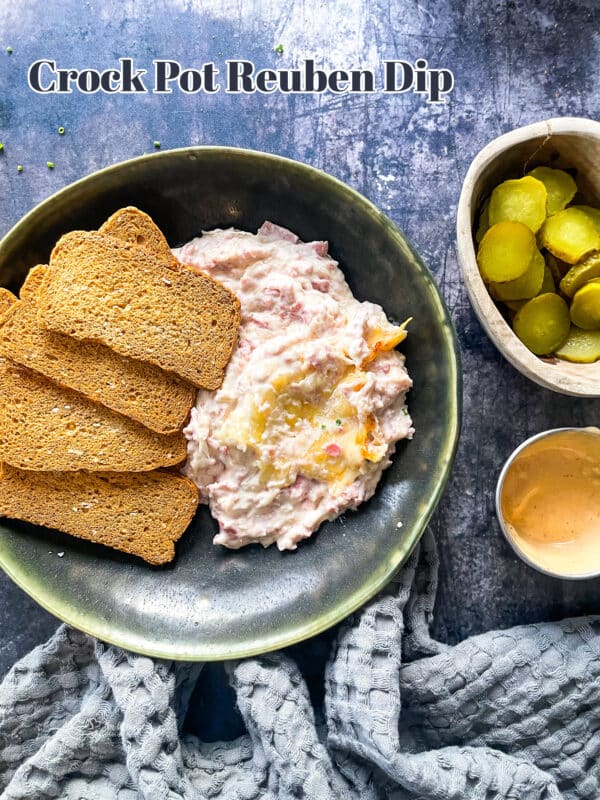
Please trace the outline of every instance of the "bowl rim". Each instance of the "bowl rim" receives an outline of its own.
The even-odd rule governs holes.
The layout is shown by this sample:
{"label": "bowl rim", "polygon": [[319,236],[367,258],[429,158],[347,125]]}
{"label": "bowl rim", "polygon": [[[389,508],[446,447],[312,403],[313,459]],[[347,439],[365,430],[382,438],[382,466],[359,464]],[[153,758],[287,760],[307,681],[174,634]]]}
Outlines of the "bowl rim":
{"label": "bowl rim", "polygon": [[351,200],[384,225],[388,233],[401,249],[407,249],[417,266],[439,312],[451,358],[448,367],[448,389],[452,418],[448,420],[437,467],[438,474],[434,490],[423,499],[410,537],[394,550],[379,578],[360,587],[333,610],[291,630],[279,637],[267,636],[254,647],[241,647],[227,653],[199,648],[175,651],[168,647],[150,647],[121,635],[98,617],[84,616],[68,607],[58,609],[47,599],[42,587],[35,587],[28,579],[27,572],[11,562],[0,547],[0,568],[24,591],[45,610],[72,626],[107,643],[149,656],[179,661],[218,661],[249,657],[287,647],[317,635],[343,620],[379,593],[393,578],[406,561],[423,534],[447,484],[458,446],[462,420],[463,382],[460,350],[456,330],[446,303],[429,270],[411,243],[395,224],[370,200],[346,183],[320,169],[297,160],[252,149],[211,145],[195,145],[155,152],[124,160],[92,172],[65,186],[38,203],[12,226],[0,241],[0,252],[9,245],[21,228],[29,225],[48,204],[65,198],[86,182],[136,164],[141,165],[150,159],[169,159],[174,155],[197,154],[203,157],[218,153],[263,158],[274,164],[303,169],[315,176],[333,183]]}
{"label": "bowl rim", "polygon": [[[560,376],[561,385],[557,384],[557,376],[552,374],[555,364],[545,362],[530,352],[514,333],[491,298],[479,272],[473,240],[473,225],[471,217],[475,184],[482,171],[500,155],[515,146],[532,139],[550,137],[554,135],[580,135],[594,138],[600,142],[600,122],[591,119],[575,117],[551,118],[514,129],[493,139],[473,158],[465,177],[458,202],[456,223],[457,253],[463,279],[472,308],[489,338],[504,357],[523,375],[543,387],[562,394],[592,398],[600,397],[600,375],[588,381],[563,371]],[[493,328],[498,328],[506,335],[500,336]]]}
{"label": "bowl rim", "polygon": [[600,429],[588,426],[567,426],[545,430],[530,437],[513,450],[506,460],[500,472],[496,486],[495,497],[495,506],[496,514],[502,533],[516,555],[527,564],[539,572],[548,576],[565,580],[571,580],[575,581],[592,579],[600,576],[600,566],[597,570],[587,573],[564,573],[552,571],[538,564],[519,548],[517,543],[508,530],[502,510],[502,492],[507,474],[515,459],[518,455],[536,441],[567,431],[594,431],[596,435],[600,435]]}

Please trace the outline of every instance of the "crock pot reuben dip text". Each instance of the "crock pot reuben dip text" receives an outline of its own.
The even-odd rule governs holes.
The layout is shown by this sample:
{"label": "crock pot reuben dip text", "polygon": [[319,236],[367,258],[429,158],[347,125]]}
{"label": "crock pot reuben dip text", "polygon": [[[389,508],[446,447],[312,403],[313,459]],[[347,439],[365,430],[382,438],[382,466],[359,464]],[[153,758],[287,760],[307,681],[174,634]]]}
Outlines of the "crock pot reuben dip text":
{"label": "crock pot reuben dip text", "polygon": [[213,542],[235,549],[257,541],[265,547],[275,542],[280,550],[293,549],[323,523],[371,498],[398,440],[413,437],[412,422],[405,404],[405,395],[411,384],[403,355],[393,348],[407,336],[404,328],[392,325],[379,305],[355,300],[336,262],[328,254],[327,242],[303,243],[291,232],[266,221],[256,235],[234,229],[210,231],[173,252],[181,262],[209,274],[235,293],[241,302],[242,319],[238,342],[226,370],[222,387],[215,392],[200,390],[185,433],[188,440],[188,458],[183,472],[194,481],[220,527]]}

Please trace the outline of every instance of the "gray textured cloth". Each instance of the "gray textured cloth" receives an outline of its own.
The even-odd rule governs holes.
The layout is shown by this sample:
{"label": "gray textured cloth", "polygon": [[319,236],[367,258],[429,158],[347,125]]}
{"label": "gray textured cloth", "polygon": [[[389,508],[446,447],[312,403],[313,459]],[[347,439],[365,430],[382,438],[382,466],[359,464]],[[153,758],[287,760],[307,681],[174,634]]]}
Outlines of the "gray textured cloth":
{"label": "gray textured cloth", "polygon": [[600,798],[600,618],[580,618],[552,624],[529,625],[474,637],[454,647],[443,646],[429,637],[437,574],[437,557],[432,537],[427,533],[405,568],[385,592],[341,627],[326,673],[325,720],[317,724],[303,679],[294,661],[279,653],[226,665],[248,733],[234,742],[206,744],[180,730],[201,665],[154,661],[103,644],[66,626],[13,667],[0,687],[0,786],[2,800],[64,798],[70,800],[191,800],[196,798],[288,800],[368,800],[491,799]]}

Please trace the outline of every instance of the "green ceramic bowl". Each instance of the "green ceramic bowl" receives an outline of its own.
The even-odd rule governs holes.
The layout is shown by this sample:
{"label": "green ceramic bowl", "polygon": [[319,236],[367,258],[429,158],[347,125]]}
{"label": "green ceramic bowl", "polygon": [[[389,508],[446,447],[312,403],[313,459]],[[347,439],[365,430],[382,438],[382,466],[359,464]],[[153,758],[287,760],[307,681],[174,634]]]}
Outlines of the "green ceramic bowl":
{"label": "green ceramic bowl", "polygon": [[232,226],[254,231],[267,219],[291,229],[305,240],[329,240],[332,256],[338,260],[356,297],[381,304],[393,320],[415,317],[404,350],[414,385],[408,402],[417,432],[412,442],[402,442],[373,499],[358,509],[322,526],[318,533],[292,553],[254,546],[233,552],[210,544],[216,526],[205,507],[200,510],[191,527],[178,544],[176,560],[166,568],[152,568],[133,558],[51,531],[8,520],[0,522],[0,564],[7,574],[42,606],[61,619],[108,642],[149,655],[175,659],[204,660],[231,659],[282,647],[319,633],[361,606],[389,581],[419,539],[440,496],[452,463],[459,432],[461,389],[458,348],[449,315],[427,269],[399,231],[375,206],[341,182],[307,165],[256,152],[225,148],[201,147],[163,152],[125,162],[92,174],[52,196],[26,215],[0,243],[0,283],[16,291],[30,266],[47,261],[55,241],[68,230],[97,228],[117,208],[132,204],[151,214],[173,247],[210,228]]}

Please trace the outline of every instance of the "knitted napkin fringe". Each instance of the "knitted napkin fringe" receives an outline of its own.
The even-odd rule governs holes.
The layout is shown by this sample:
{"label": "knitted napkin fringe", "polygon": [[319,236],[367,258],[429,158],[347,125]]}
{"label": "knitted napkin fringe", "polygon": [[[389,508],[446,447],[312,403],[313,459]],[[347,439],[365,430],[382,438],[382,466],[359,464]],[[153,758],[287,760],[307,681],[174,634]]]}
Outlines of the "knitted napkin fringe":
{"label": "knitted napkin fringe", "polygon": [[294,661],[282,652],[225,664],[248,733],[232,742],[205,743],[180,731],[202,665],[152,660],[100,642],[63,624],[52,638],[16,663],[0,685],[0,800],[299,800],[556,800],[600,800],[600,618],[590,617],[513,628],[472,637],[452,648],[436,641],[429,635],[437,585],[438,558],[432,533],[428,531],[398,576],[383,593],[340,627],[325,674],[325,729],[317,723],[304,679]]}

